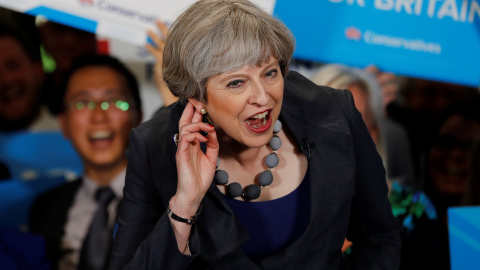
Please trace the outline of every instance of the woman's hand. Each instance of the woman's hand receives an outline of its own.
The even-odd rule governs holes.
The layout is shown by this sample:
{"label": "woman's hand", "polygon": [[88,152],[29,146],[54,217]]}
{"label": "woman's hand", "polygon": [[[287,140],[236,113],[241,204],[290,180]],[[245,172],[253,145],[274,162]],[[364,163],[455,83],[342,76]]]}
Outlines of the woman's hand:
{"label": "woman's hand", "polygon": [[145,47],[155,58],[154,75],[154,79],[157,89],[160,94],[165,107],[177,101],[178,98],[173,95],[169,90],[167,85],[163,79],[162,67],[163,61],[163,52],[165,44],[166,39],[168,35],[168,29],[166,25],[161,21],[157,21],[156,24],[161,33],[161,36],[158,36],[154,31],[148,30],[147,33],[149,37],[152,41],[154,45],[147,43]]}
{"label": "woman's hand", "polygon": [[397,96],[399,89],[397,78],[395,74],[390,72],[383,72],[379,70],[377,66],[371,65],[367,67],[366,66],[365,71],[374,75],[380,87],[382,95],[382,104],[385,110],[386,106],[397,98]]}
{"label": "woman's hand", "polygon": [[[194,106],[190,101],[186,107],[179,121],[179,139],[176,158],[178,177],[178,182],[177,191],[171,202],[172,211],[178,215],[182,214],[187,218],[195,214],[204,196],[211,184],[214,177],[219,149],[219,145],[214,127],[201,121],[203,116]],[[204,154],[200,148],[200,143],[206,143],[206,151]],[[206,138],[200,133],[201,131],[208,132]]]}

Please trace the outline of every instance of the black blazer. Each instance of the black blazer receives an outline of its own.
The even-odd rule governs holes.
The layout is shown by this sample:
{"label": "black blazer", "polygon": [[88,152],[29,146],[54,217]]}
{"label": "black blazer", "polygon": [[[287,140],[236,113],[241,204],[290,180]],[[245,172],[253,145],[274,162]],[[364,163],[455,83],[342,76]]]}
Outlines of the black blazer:
{"label": "black blazer", "polygon": [[276,254],[254,262],[242,251],[240,244],[249,237],[236,219],[223,195],[213,182],[202,202],[203,210],[192,229],[190,241],[191,256],[183,255],[178,249],[175,237],[166,211],[169,199],[176,193],[177,175],[175,158],[176,148],[171,137],[178,132],[178,121],[185,106],[177,103],[163,110],[153,119],[143,124],[131,132],[129,149],[127,155],[129,161],[124,192],[124,201],[119,214],[119,225],[114,244],[110,269],[225,269],[340,269],[342,265],[341,248],[346,237],[353,242],[352,257],[355,269],[397,269],[400,256],[400,242],[398,225],[394,218],[388,201],[385,171],[374,144],[355,106],[351,93],[317,86],[296,72],[290,72],[285,81],[284,99],[280,116],[284,127],[289,129],[308,160],[311,191],[311,214],[309,226],[299,239]]}
{"label": "black blazer", "polygon": [[73,203],[76,194],[82,182],[81,178],[74,181],[62,185],[44,193],[37,197],[31,207],[29,219],[29,224],[31,232],[42,234],[45,239],[47,254],[52,262],[52,268],[57,270],[57,261],[62,257],[61,246],[61,239],[65,232],[64,229],[68,216],[68,212]]}

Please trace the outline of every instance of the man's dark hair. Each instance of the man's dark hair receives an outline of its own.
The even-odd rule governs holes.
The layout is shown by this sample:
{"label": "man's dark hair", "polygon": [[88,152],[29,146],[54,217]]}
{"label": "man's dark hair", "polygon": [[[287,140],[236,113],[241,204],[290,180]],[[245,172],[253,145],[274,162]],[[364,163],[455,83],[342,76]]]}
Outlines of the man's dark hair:
{"label": "man's dark hair", "polygon": [[438,134],[438,133],[444,124],[451,116],[458,115],[466,119],[471,120],[477,122],[480,126],[480,95],[475,94],[475,96],[467,100],[463,100],[455,102],[450,105],[439,114],[434,124],[434,135]]}
{"label": "man's dark hair", "polygon": [[29,37],[26,30],[22,29],[10,22],[2,18],[0,21],[0,37],[9,37],[17,41],[21,46],[24,51],[28,56],[30,60],[35,61],[40,61],[40,47],[38,43],[31,41],[36,39],[33,36],[33,40]]}
{"label": "man's dark hair", "polygon": [[[119,74],[125,79],[126,85],[133,97],[135,104],[134,108],[137,110],[141,110],[141,101],[139,91],[139,86],[137,81],[134,75],[119,60],[111,56],[105,55],[86,55],[88,56],[83,56],[77,59],[73,62],[71,67],[64,78],[59,98],[63,102],[66,94],[68,83],[73,75],[79,70],[86,67],[105,67],[110,68],[115,71]],[[66,108],[62,107],[63,111]]]}

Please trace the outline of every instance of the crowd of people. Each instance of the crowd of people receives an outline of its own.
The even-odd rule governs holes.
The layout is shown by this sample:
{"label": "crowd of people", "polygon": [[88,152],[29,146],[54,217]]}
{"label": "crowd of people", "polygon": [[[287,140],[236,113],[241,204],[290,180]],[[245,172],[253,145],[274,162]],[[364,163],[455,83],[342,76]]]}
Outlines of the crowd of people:
{"label": "crowd of people", "polygon": [[[284,24],[246,0],[205,0],[188,7],[170,28],[157,21],[157,31],[148,31],[151,42],[144,47],[155,59],[154,74],[155,84],[163,102],[152,119],[142,119],[141,83],[125,65],[114,56],[98,54],[95,35],[49,21],[39,21],[29,16],[0,8],[0,141],[24,133],[58,132],[70,143],[82,162],[82,173],[77,179],[62,182],[31,198],[26,228],[10,228],[0,221],[0,269],[364,269],[451,269],[447,209],[451,207],[480,205],[480,92],[477,88],[418,78],[407,78],[380,70],[375,65],[362,68],[333,64],[312,63],[292,58],[295,45],[294,36]],[[0,155],[0,185],[14,181],[8,160]]]}

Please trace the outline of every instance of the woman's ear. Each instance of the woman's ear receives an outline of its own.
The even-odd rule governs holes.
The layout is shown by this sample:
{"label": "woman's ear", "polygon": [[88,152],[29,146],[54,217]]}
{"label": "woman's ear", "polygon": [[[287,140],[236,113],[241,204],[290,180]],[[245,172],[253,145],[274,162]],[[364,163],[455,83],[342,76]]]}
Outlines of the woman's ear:
{"label": "woman's ear", "polygon": [[199,101],[192,98],[188,98],[189,102],[193,104],[193,105],[197,111],[201,111],[203,107],[204,108],[205,107],[205,103]]}

